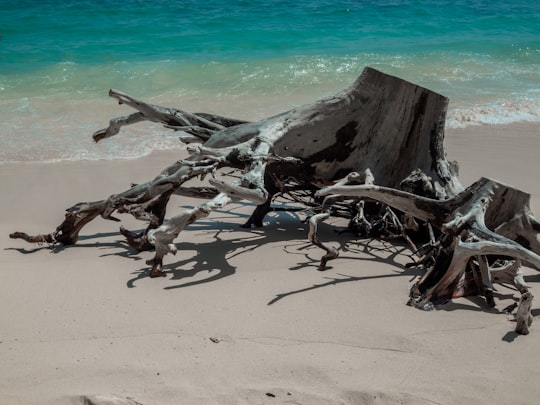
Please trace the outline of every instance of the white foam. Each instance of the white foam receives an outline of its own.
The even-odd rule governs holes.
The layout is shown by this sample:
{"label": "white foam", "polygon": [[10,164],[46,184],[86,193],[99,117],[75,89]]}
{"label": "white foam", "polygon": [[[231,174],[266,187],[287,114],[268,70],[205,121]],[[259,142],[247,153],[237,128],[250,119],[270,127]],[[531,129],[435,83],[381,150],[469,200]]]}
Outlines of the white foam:
{"label": "white foam", "polygon": [[181,147],[175,133],[157,124],[141,123],[123,128],[117,136],[95,144],[91,137],[92,132],[107,126],[111,118],[134,113],[131,108],[119,105],[107,97],[108,84],[151,103],[179,108],[191,112],[203,111],[248,120],[258,120],[335,93],[349,86],[356,78],[364,66],[369,65],[436,91],[450,98],[447,126],[455,128],[487,124],[505,124],[524,121],[540,122],[540,92],[536,73],[528,66],[498,63],[467,55],[440,56],[429,54],[423,64],[421,57],[404,57],[364,54],[344,57],[301,56],[270,60],[229,63],[211,62],[207,64],[167,61],[131,65],[122,63],[100,66],[80,66],[76,64],[60,64],[42,72],[56,79],[52,85],[34,75],[16,77],[10,82],[0,76],[6,82],[0,98],[0,162],[31,162],[133,158],[146,155],[154,151]]}
{"label": "white foam", "polygon": [[454,128],[462,128],[474,125],[495,125],[508,124],[518,122],[540,122],[540,101],[524,98],[515,100],[502,100],[479,105],[460,106],[450,107],[447,119],[447,127]]}

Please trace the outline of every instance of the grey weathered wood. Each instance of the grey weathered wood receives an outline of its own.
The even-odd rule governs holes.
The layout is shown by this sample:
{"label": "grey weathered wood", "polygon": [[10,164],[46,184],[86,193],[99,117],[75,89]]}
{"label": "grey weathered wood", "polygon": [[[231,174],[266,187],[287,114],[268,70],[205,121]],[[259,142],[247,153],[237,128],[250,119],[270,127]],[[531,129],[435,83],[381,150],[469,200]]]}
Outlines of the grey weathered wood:
{"label": "grey weathered wood", "polygon": [[518,308],[516,314],[516,325],[515,332],[519,334],[525,335],[529,334],[529,326],[533,323],[533,318],[531,312],[533,297],[532,293],[526,291],[520,298]]}
{"label": "grey weathered wood", "polygon": [[[317,236],[317,224],[331,215],[348,217],[372,237],[375,224],[390,236],[402,236],[415,248],[408,233],[419,233],[423,228],[429,231],[419,262],[428,270],[411,292],[411,303],[419,307],[470,291],[483,294],[492,306],[492,281],[511,280],[524,293],[527,287],[518,271],[521,261],[540,267],[539,223],[530,211],[528,194],[484,177],[465,190],[458,179],[456,163],[447,161],[444,149],[444,129],[448,99],[440,94],[371,68],[365,68],[359,78],[348,88],[335,95],[256,122],[247,122],[205,113],[189,113],[182,110],[148,104],[116,90],[110,90],[110,96],[137,110],[132,115],[111,120],[108,127],[93,134],[96,142],[117,134],[123,126],[146,120],[162,123],[166,128],[182,131],[180,138],[188,142],[189,158],[173,163],[153,179],[97,202],[77,204],[66,211],[66,218],[53,233],[33,236],[17,231],[10,236],[34,242],[74,244],[82,228],[98,215],[114,221],[113,212],[127,212],[149,223],[148,229],[140,235],[121,229],[130,244],[140,249],[154,248],[156,253],[151,262],[151,276],[163,276],[162,263],[165,254],[177,252],[174,242],[184,228],[198,219],[210,215],[212,210],[242,199],[252,202],[258,206],[246,225],[260,226],[276,195],[285,195],[316,212],[310,222],[309,240],[327,252],[321,262],[321,271],[328,260],[338,257],[337,250],[326,246]],[[172,193],[195,196],[209,200],[164,222],[166,205]],[[213,174],[216,170],[225,167],[233,169],[237,175],[231,182],[209,177],[210,187],[193,188],[184,184],[194,177]],[[473,269],[476,282],[472,287],[464,281],[466,269]],[[504,267],[491,265],[499,257],[511,258]],[[366,213],[372,208],[382,205],[378,213]]]}
{"label": "grey weathered wood", "polygon": [[[483,282],[483,291],[490,306],[495,305],[492,301],[490,269],[486,256],[499,256],[512,257],[517,262],[524,261],[540,269],[540,250],[538,244],[538,229],[529,207],[529,196],[525,193],[492,180],[483,178],[449,200],[439,200],[420,196],[396,189],[371,185],[340,185],[326,187],[319,191],[320,195],[334,194],[374,199],[421,220],[426,221],[440,229],[446,245],[441,251],[435,252],[435,262],[425,275],[413,288],[411,304],[422,308],[430,302],[440,302],[462,294],[466,288],[463,284],[463,278],[471,259],[476,258]],[[525,282],[515,274],[512,281],[521,289],[525,287]],[[494,281],[509,280],[500,272]],[[504,270],[509,272],[513,270],[509,267]]]}

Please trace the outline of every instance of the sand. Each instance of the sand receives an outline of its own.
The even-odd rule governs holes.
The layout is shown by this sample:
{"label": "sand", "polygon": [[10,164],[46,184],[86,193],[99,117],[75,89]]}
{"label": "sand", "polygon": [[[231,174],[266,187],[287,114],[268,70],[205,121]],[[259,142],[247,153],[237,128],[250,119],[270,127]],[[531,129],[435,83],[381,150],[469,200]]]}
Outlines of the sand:
{"label": "sand", "polygon": [[[188,228],[176,241],[180,253],[165,258],[167,277],[156,279],[145,278],[151,253],[131,254],[117,232],[118,224],[98,219],[86,227],[77,246],[62,248],[36,247],[7,238],[15,229],[31,233],[50,232],[62,221],[64,209],[79,201],[93,201],[122,190],[131,183],[146,180],[180,155],[169,151],[134,160],[40,164],[8,164],[0,166],[2,193],[0,204],[0,404],[83,404],[81,396],[128,397],[144,405],[273,404],[532,404],[540,399],[539,326],[533,322],[530,336],[516,336],[514,321],[500,311],[516,299],[516,291],[498,286],[495,309],[488,311],[480,298],[458,299],[429,313],[406,306],[409,288],[420,272],[402,267],[408,260],[403,247],[377,242],[355,241],[335,233],[329,225],[321,228],[321,238],[341,247],[342,254],[323,274],[315,269],[322,252],[306,243],[307,229],[301,215],[271,214],[266,228],[249,231],[237,228],[250,212],[251,205],[233,205]],[[539,127],[528,123],[496,127],[482,126],[448,131],[446,145],[449,159],[460,161],[462,182],[467,185],[484,175],[532,193],[532,210],[540,214]],[[535,292],[540,280],[537,271],[526,269],[526,278]],[[170,214],[195,201],[178,198],[171,200]],[[126,227],[138,230],[144,225],[122,215]],[[540,314],[538,301],[532,305],[535,318]]]}

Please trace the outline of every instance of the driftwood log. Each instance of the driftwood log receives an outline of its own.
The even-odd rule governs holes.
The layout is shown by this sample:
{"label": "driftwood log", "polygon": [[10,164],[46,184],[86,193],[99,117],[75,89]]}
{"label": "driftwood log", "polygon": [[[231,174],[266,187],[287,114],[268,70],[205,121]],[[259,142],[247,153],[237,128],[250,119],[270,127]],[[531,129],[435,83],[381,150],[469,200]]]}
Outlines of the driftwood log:
{"label": "driftwood log", "polygon": [[[285,196],[315,213],[310,219],[309,240],[326,251],[319,269],[324,270],[327,261],[336,258],[339,252],[321,242],[317,236],[317,225],[333,215],[348,218],[350,231],[370,237],[403,237],[420,257],[414,264],[426,268],[425,275],[412,287],[409,304],[425,309],[454,297],[473,294],[484,295],[489,306],[494,306],[493,282],[511,282],[526,298],[529,310],[532,297],[519,269],[523,262],[540,269],[539,223],[530,211],[528,194],[484,177],[465,190],[458,179],[457,163],[447,161],[443,143],[448,98],[429,90],[371,68],[365,68],[360,77],[347,89],[335,95],[257,122],[248,122],[205,113],[192,113],[145,103],[119,91],[111,90],[108,95],[137,110],[132,115],[111,120],[108,127],[95,133],[92,138],[97,142],[116,135],[122,126],[146,120],[157,122],[180,133],[180,140],[188,144],[189,158],[173,163],[152,180],[100,201],[78,203],[67,210],[65,219],[52,233],[33,236],[18,231],[9,236],[34,243],[75,244],[82,228],[98,216],[115,221],[114,212],[129,213],[149,224],[142,234],[121,229],[129,244],[139,250],[156,249],[149,274],[152,278],[163,275],[162,264],[166,253],[177,253],[174,241],[185,227],[216,209],[239,200],[248,200],[257,206],[244,227],[261,226],[276,196]],[[208,200],[165,221],[167,203],[173,193]],[[213,173],[222,168],[232,168],[239,174],[229,182],[216,178]],[[191,179],[210,174],[207,187],[184,186]],[[524,327],[520,322],[519,333],[528,333],[528,317]]]}

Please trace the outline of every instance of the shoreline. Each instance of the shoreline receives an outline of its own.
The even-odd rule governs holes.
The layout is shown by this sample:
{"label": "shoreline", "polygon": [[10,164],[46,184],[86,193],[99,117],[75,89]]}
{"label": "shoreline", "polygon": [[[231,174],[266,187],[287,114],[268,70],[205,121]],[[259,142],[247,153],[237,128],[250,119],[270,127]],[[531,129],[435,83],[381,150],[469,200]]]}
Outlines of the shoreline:
{"label": "shoreline", "polygon": [[[0,110],[0,140],[5,144],[0,153],[0,161],[7,163],[14,156],[21,162],[26,160],[46,162],[92,160],[125,158],[129,159],[143,157],[152,150],[166,150],[180,146],[176,134],[156,123],[145,122],[130,126],[114,139],[103,141],[96,145],[91,138],[91,134],[107,125],[111,118],[123,116],[134,112],[131,108],[116,105],[104,92],[103,96],[68,100],[63,92],[51,97],[40,96],[37,100],[17,97],[14,101],[0,102],[5,108]],[[275,94],[260,90],[248,93],[221,92],[217,94],[179,93],[172,92],[153,96],[132,89],[124,89],[129,94],[156,105],[170,106],[193,112],[200,111],[254,121],[272,116],[305,104],[334,95],[352,84],[353,80],[338,86],[334,81],[331,87],[320,84],[315,87],[288,88]],[[468,107],[459,106],[465,101],[450,101],[446,121],[448,131],[466,130],[491,126],[483,123],[494,123],[522,119],[536,119],[536,121],[525,121],[512,124],[494,124],[502,126],[540,125],[539,117],[526,111],[535,110],[533,105],[520,106],[508,100],[497,100],[494,104],[503,103],[498,107],[489,104],[483,105],[484,100]],[[471,125],[460,129],[461,124]],[[524,114],[518,114],[522,109]]]}
{"label": "shoreline", "polygon": [[[517,122],[509,124],[483,125],[475,125],[463,128],[446,128],[444,142],[448,160],[458,161],[459,167],[459,177],[462,183],[466,187],[481,177],[491,177],[503,183],[513,185],[507,182],[515,177],[514,171],[523,171],[523,175],[517,180],[518,184],[514,186],[525,191],[535,184],[528,184],[528,177],[540,176],[540,165],[532,165],[524,168],[520,163],[522,155],[526,161],[533,161],[540,144],[540,122]],[[74,168],[78,166],[106,164],[111,163],[115,165],[132,165],[135,172],[137,167],[142,164],[148,166],[148,161],[156,162],[155,171],[149,171],[143,180],[150,180],[169,164],[186,156],[185,144],[178,143],[178,147],[167,150],[154,150],[143,156],[94,159],[52,161],[42,162],[0,162],[0,168],[9,171],[27,167],[31,168],[40,165],[47,166],[64,165]],[[106,142],[113,142],[127,134],[121,133]],[[493,147],[496,154],[488,150]],[[498,160],[498,164],[493,164],[494,160]],[[161,167],[158,160],[162,160]],[[532,189],[531,194],[537,191]]]}
{"label": "shoreline", "polygon": [[[535,134],[540,133],[540,121],[522,121],[503,124],[477,124],[464,127],[445,127],[445,146],[448,141],[449,137],[455,137],[464,138],[469,136],[482,137],[490,136],[491,134],[498,139],[513,134],[519,136],[534,139]],[[137,156],[121,156],[97,158],[63,159],[62,158],[46,161],[0,161],[0,167],[7,165],[63,164],[69,164],[83,162],[136,161],[140,159],[145,159],[158,154],[182,153],[186,146],[177,139],[174,145],[169,149],[155,149],[143,155]],[[153,136],[157,142],[163,135],[160,131],[166,130],[159,124],[149,122],[145,122],[141,124],[137,124],[123,128],[121,132],[110,139],[104,141],[112,144],[116,141],[122,141],[122,138],[128,136],[130,131],[134,132],[138,135],[145,134],[151,141]],[[226,111],[218,114],[226,116],[234,116],[240,119],[249,120],[249,117],[241,116],[231,111]],[[84,139],[91,141],[90,146],[99,147],[104,143],[93,143],[90,132]],[[276,108],[276,111],[270,112],[266,117],[281,113]],[[264,117],[256,115],[252,120],[264,119]],[[194,110],[198,107],[193,107],[189,110]],[[116,112],[119,117],[121,112]],[[528,138],[525,142],[531,142]],[[296,107],[302,103],[297,103]]]}
{"label": "shoreline", "polygon": [[[533,301],[534,320],[529,336],[514,336],[515,323],[500,311],[518,297],[513,289],[497,286],[496,309],[487,310],[481,299],[457,299],[430,313],[405,306],[410,285],[421,273],[403,266],[409,259],[400,247],[376,241],[367,244],[336,233],[331,226],[321,227],[320,238],[341,247],[342,253],[325,273],[316,270],[321,251],[307,243],[307,228],[294,213],[271,213],[263,229],[239,229],[253,207],[245,204],[232,204],[187,228],[175,241],[180,252],[165,257],[166,278],[152,279],[145,277],[151,252],[133,253],[124,245],[116,223],[98,218],[83,229],[79,243],[69,247],[34,246],[7,237],[13,230],[31,233],[51,232],[62,221],[65,209],[80,201],[95,201],[128,188],[130,183],[148,180],[180,156],[168,150],[137,159],[0,165],[0,177],[4,191],[0,206],[0,269],[0,402],[12,404],[80,404],[80,395],[113,395],[129,397],[145,405],[270,404],[292,402],[318,405],[367,402],[378,404],[487,403],[531,404],[540,394],[536,381],[540,374],[536,365],[539,304]],[[531,209],[540,217],[540,185],[534,181],[540,173],[538,125],[515,124],[447,130],[445,142],[448,160],[458,160],[464,187],[484,175],[531,193]],[[173,196],[167,217],[198,201]],[[525,278],[535,292],[540,281],[539,272],[525,267]],[[145,225],[121,214],[122,223],[129,229],[140,229]]]}

